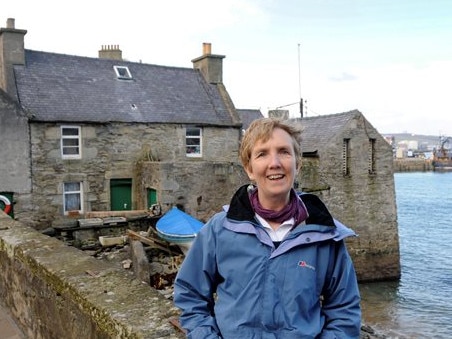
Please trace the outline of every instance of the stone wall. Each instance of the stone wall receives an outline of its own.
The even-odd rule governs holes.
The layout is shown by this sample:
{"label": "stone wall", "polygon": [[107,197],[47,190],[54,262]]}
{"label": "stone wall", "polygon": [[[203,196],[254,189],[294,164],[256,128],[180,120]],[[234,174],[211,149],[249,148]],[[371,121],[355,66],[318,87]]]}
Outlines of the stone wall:
{"label": "stone wall", "polygon": [[0,211],[0,299],[9,310],[27,337],[37,339],[63,338],[67,339],[116,338],[166,338],[173,339],[185,337],[168,320],[177,315],[178,310],[170,302],[150,286],[135,279],[122,268],[94,258],[75,248],[68,246],[56,239],[40,234],[35,230],[15,221]]}
{"label": "stone wall", "polygon": [[[399,279],[400,275],[400,265],[399,244],[392,153],[391,147],[365,119],[358,119],[352,123],[352,128],[344,128],[343,132],[330,140],[328,146],[321,150],[320,158],[307,158],[303,159],[301,174],[299,180],[300,185],[303,190],[315,193],[324,201],[334,216],[357,233],[359,237],[347,239],[347,244],[355,265],[360,282],[367,281]],[[348,175],[344,175],[343,170],[342,146],[344,138],[349,140],[349,148],[350,166]],[[369,174],[369,139],[375,139],[374,150],[374,172]]]}
{"label": "stone wall", "polygon": [[418,172],[433,171],[433,168],[432,161],[430,160],[418,158],[406,158],[400,159],[398,158],[393,160],[394,164],[394,172]]}
{"label": "stone wall", "polygon": [[30,214],[32,207],[30,203],[31,199],[31,173],[29,153],[30,153],[28,120],[24,111],[20,109],[19,105],[15,102],[5,93],[0,90],[0,140],[1,150],[0,173],[0,194],[5,193],[10,193],[13,197],[13,215],[17,218],[27,219]]}
{"label": "stone wall", "polygon": [[[7,307],[16,322],[27,338],[40,339],[111,339],[182,339],[186,336],[169,322],[178,317],[179,311],[174,305],[146,283],[139,281],[111,263],[98,260],[53,238],[40,234],[35,230],[13,220],[0,211],[0,299],[3,305]],[[387,337],[377,334],[371,327],[363,325],[360,338],[381,339]]]}
{"label": "stone wall", "polygon": [[239,186],[250,182],[242,166],[235,162],[208,162],[204,161],[192,162],[184,162],[173,163],[165,162],[148,162],[144,163],[141,171],[141,177],[139,181],[144,189],[148,187],[152,187],[158,191],[160,195],[158,199],[162,207],[163,212],[168,211],[171,207],[176,206],[196,218],[205,222],[217,212],[221,211],[223,205],[229,204],[231,198]]}
{"label": "stone wall", "polygon": [[[60,142],[60,124],[38,124],[31,124],[32,163],[33,173],[33,195],[31,213],[34,218],[32,223],[35,228],[42,229],[49,227],[55,218],[63,216],[63,183],[72,181],[83,182],[83,211],[110,211],[110,180],[128,178],[133,180],[132,201],[132,209],[147,209],[144,187],[139,179],[142,163],[147,161],[184,163],[184,167],[191,162],[236,162],[238,157],[239,128],[225,128],[207,127],[203,128],[203,158],[187,158],[185,152],[185,126],[173,124],[156,124],[152,125],[115,123],[92,125],[82,125],[82,159],[62,160]],[[192,172],[200,179],[210,175],[210,172]],[[187,196],[188,189],[183,195]]]}

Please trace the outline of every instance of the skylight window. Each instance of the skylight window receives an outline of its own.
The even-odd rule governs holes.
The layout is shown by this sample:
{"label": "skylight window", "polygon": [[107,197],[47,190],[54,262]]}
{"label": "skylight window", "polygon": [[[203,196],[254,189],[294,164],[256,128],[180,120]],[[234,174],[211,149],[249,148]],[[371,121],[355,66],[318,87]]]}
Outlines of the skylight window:
{"label": "skylight window", "polygon": [[123,79],[127,80],[132,79],[132,76],[127,66],[114,66],[114,68],[116,75],[118,79]]}

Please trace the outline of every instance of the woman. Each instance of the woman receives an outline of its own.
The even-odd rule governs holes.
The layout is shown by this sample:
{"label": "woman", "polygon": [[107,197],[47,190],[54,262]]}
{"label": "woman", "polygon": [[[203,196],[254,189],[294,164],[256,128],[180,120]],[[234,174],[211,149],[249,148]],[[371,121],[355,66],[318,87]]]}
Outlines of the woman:
{"label": "woman", "polygon": [[227,339],[272,338],[359,338],[361,317],[359,292],[354,268],[343,239],[356,234],[339,222],[335,221],[319,198],[311,194],[297,194],[293,187],[301,161],[300,139],[301,129],[280,120],[269,118],[263,118],[253,122],[245,133],[240,149],[240,155],[243,166],[254,185],[245,185],[237,191],[224,211],[213,216],[199,233],[182,265],[175,281],[174,302],[181,310],[180,323],[187,331],[187,338],[223,338]]}

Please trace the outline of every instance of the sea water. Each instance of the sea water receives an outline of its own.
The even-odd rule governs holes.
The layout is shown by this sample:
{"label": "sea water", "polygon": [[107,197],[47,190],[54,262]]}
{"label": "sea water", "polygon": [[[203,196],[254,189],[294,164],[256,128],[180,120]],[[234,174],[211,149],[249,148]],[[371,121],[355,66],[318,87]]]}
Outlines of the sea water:
{"label": "sea water", "polygon": [[398,281],[360,284],[363,313],[363,321],[391,338],[452,338],[452,172],[415,172],[413,173],[395,173],[395,183],[401,262],[401,279]]}

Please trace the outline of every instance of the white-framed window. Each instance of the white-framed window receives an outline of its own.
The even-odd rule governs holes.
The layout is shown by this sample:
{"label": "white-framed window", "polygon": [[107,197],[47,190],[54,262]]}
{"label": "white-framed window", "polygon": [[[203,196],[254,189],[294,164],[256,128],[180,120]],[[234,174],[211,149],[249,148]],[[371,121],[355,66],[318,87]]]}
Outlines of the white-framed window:
{"label": "white-framed window", "polygon": [[76,212],[83,213],[82,198],[82,182],[64,182],[63,185],[63,190],[64,212],[65,216],[71,212]]}
{"label": "white-framed window", "polygon": [[118,79],[127,80],[133,79],[132,78],[132,76],[127,66],[113,66],[117,77]]}
{"label": "white-framed window", "polygon": [[81,159],[81,130],[80,126],[61,126],[61,153],[63,159]]}
{"label": "white-framed window", "polygon": [[202,155],[202,129],[197,127],[187,127],[186,130],[186,156],[189,157],[201,157]]}

